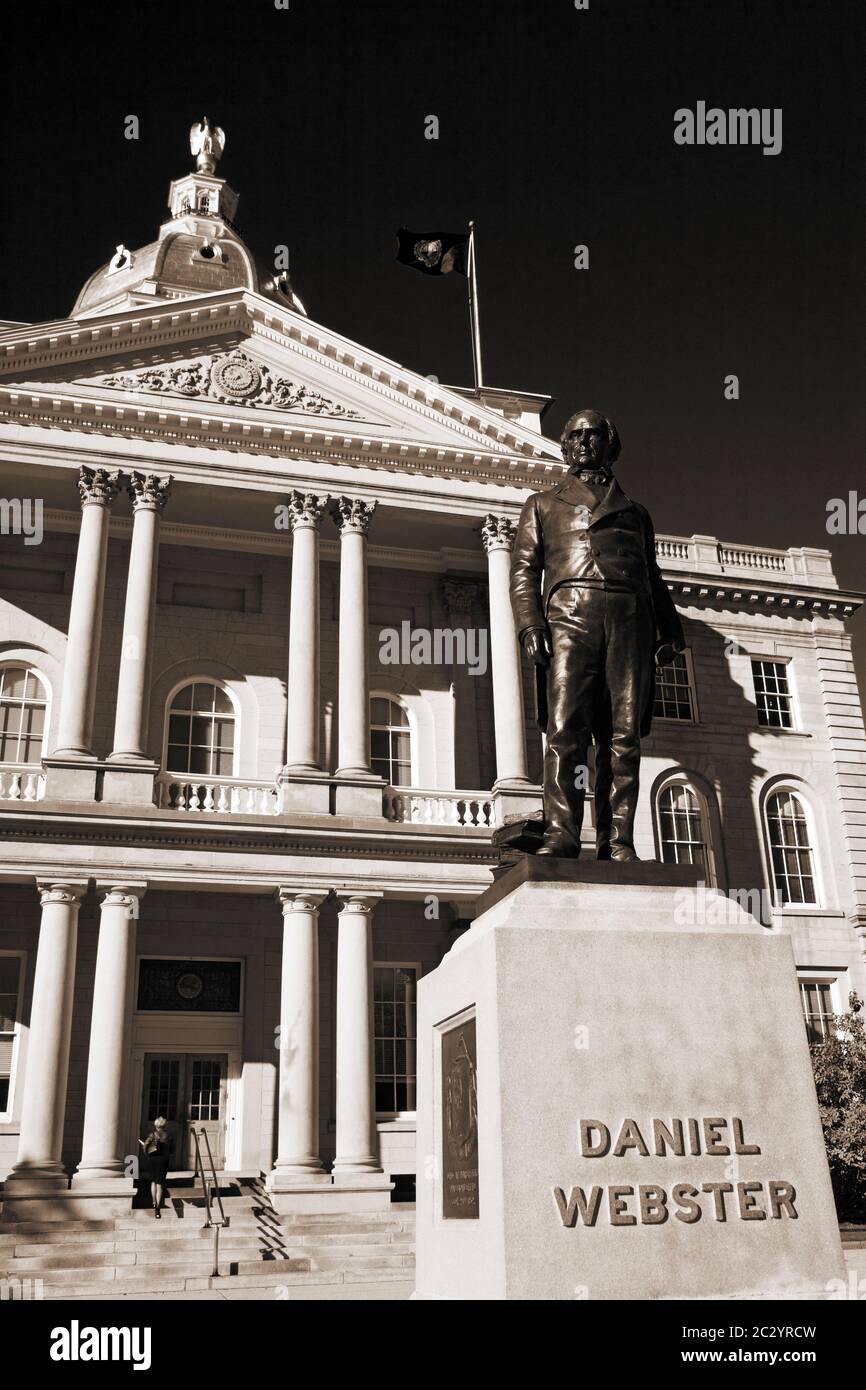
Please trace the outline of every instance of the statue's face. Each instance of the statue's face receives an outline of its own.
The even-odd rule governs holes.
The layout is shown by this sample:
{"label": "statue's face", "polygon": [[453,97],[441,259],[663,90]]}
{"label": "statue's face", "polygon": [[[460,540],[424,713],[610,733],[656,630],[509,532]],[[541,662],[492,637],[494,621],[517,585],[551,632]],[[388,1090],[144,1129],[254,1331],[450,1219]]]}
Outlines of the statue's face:
{"label": "statue's face", "polygon": [[574,471],[603,471],[608,465],[609,446],[607,426],[605,418],[595,412],[581,412],[570,421],[563,443],[563,453],[569,468]]}

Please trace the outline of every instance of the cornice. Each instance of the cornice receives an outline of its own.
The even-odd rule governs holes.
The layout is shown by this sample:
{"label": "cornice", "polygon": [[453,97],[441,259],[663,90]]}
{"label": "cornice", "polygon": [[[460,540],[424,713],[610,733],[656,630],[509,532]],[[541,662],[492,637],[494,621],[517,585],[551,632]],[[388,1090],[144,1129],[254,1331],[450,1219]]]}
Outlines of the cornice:
{"label": "cornice", "polygon": [[[313,322],[284,310],[250,291],[235,291],[169,303],[164,307],[126,310],[104,318],[36,325],[0,333],[0,378],[38,368],[44,369],[112,359],[125,354],[151,352],[187,341],[194,356],[197,344],[217,332],[223,337],[231,331],[280,346],[290,343],[294,354],[388,401],[434,422],[446,419],[449,428],[470,437],[486,439],[490,455],[513,453],[522,459],[536,459],[558,465],[555,446],[532,431],[505,420],[488,410]],[[154,411],[154,415],[195,414],[194,401],[183,401],[180,410]],[[9,403],[19,419],[33,417],[20,401]],[[102,428],[111,423],[123,427],[124,413],[112,418],[103,410]],[[84,427],[91,421],[78,401],[77,424]],[[153,421],[144,420],[149,431],[155,427]],[[57,418],[54,404],[51,416],[39,418]]]}
{"label": "cornice", "polygon": [[440,446],[426,441],[391,440],[375,435],[376,425],[369,425],[366,433],[358,433],[356,422],[337,419],[318,430],[309,429],[310,417],[281,422],[276,414],[262,409],[253,416],[219,415],[219,405],[157,397],[153,405],[139,402],[116,403],[69,396],[57,389],[26,390],[0,385],[0,419],[24,427],[69,430],[101,437],[114,436],[163,444],[226,450],[294,459],[314,457],[321,462],[458,479],[464,481],[536,488],[559,480],[563,470],[555,460]]}
{"label": "cornice", "polygon": [[[49,850],[51,846],[84,846],[97,857],[107,849],[165,852],[256,854],[264,858],[300,855],[328,860],[344,859],[413,864],[461,865],[488,873],[499,861],[487,829],[472,827],[450,835],[440,827],[408,827],[404,830],[366,831],[347,825],[340,827],[274,825],[273,819],[251,818],[244,822],[191,824],[155,809],[139,815],[110,816],[100,810],[92,814],[46,808],[45,802],[0,812],[3,845],[37,843]],[[229,881],[270,882],[277,871],[262,866],[249,871],[228,867],[186,864],[175,871],[167,865],[157,865],[146,877],[197,875],[204,884],[221,874]],[[0,862],[0,881],[20,871],[5,849]],[[74,874],[103,873],[103,866],[95,861],[91,869],[76,861]],[[41,862],[34,868],[30,859],[30,872],[44,878],[51,875]],[[135,864],[135,877],[144,876],[139,864]]]}
{"label": "cornice", "polygon": [[847,619],[857,612],[864,601],[864,594],[806,585],[793,578],[787,584],[762,582],[754,583],[742,577],[684,575],[666,571],[662,565],[663,577],[675,599],[680,599],[680,607],[726,603],[751,611],[771,611],[779,616],[806,618],[825,616]]}

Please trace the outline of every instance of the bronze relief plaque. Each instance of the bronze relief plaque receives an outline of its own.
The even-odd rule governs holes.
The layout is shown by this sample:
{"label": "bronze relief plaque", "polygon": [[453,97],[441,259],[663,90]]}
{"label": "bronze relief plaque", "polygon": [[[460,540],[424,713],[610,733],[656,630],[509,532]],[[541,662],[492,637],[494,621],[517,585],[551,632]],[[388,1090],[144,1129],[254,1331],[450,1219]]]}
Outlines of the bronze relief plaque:
{"label": "bronze relief plaque", "polygon": [[479,1219],[478,1127],[476,1021],[474,1016],[441,1034],[443,1218],[448,1219]]}

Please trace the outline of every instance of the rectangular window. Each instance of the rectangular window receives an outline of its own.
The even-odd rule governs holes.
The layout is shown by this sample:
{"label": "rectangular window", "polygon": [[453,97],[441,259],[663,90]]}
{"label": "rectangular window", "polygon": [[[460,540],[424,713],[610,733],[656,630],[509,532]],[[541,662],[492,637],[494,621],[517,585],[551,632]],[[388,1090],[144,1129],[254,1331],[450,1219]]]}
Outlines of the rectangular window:
{"label": "rectangular window", "polygon": [[375,1098],[377,1113],[391,1115],[416,1111],[416,997],[417,969],[409,966],[374,965]]}
{"label": "rectangular window", "polygon": [[241,961],[209,960],[162,959],[145,957],[140,959],[137,1004],[138,1011],[237,1013],[241,1012]]}
{"label": "rectangular window", "polygon": [[821,1043],[827,1038],[832,1026],[832,1016],[834,1012],[831,993],[832,981],[824,981],[800,979],[801,998],[809,1043]]}
{"label": "rectangular window", "polygon": [[792,696],[789,684],[787,663],[762,659],[752,659],[752,667],[759,727],[792,729],[794,725]]}
{"label": "rectangular window", "polygon": [[23,959],[18,955],[0,955],[0,1117],[9,1113],[11,1103],[18,1031],[20,1016],[20,999]]}
{"label": "rectangular window", "polygon": [[656,685],[653,717],[657,719],[666,719],[695,722],[695,705],[693,685],[688,654],[684,652],[677,655],[671,664],[656,668]]}

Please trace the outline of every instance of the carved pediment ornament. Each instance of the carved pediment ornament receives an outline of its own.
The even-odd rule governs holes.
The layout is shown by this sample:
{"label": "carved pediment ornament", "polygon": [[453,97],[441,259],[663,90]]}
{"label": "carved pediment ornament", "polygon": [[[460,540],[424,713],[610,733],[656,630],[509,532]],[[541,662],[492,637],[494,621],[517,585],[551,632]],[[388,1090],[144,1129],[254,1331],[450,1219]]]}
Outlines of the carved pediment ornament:
{"label": "carved pediment ornament", "polygon": [[263,364],[237,350],[227,355],[206,357],[190,364],[160,367],[132,373],[112,375],[103,379],[104,386],[117,389],[175,394],[191,397],[214,399],[222,403],[300,412],[344,419],[362,419],[360,413],[343,406],[309,387],[275,375]]}

